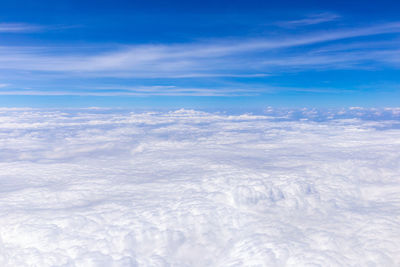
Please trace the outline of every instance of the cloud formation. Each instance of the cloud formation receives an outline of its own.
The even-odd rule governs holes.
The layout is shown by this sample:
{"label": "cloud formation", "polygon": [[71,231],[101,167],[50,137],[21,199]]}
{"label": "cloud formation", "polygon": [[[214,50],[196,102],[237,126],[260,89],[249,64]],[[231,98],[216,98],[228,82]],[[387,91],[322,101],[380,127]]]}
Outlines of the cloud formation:
{"label": "cloud formation", "polygon": [[399,266],[400,228],[398,222],[400,199],[399,170],[400,111],[396,109],[364,109],[355,107],[341,110],[280,110],[269,108],[261,115],[234,115],[187,110],[139,113],[123,110],[89,109],[73,110],[0,109],[0,266],[231,266],[248,265],[271,266],[308,266],[312,265],[345,266],[356,265]]}
{"label": "cloud formation", "polygon": [[[400,23],[395,22],[368,27],[351,29],[335,30],[327,32],[319,32],[297,36],[289,36],[276,39],[253,39],[234,41],[221,40],[213,42],[164,45],[144,45],[128,46],[115,50],[86,55],[67,51],[63,54],[59,49],[38,47],[0,47],[0,68],[4,70],[15,70],[53,72],[66,72],[78,75],[104,75],[114,77],[174,77],[239,76],[250,76],[264,75],[279,65],[292,66],[306,65],[308,61],[315,62],[315,65],[324,65],[325,58],[337,56],[330,53],[325,55],[320,49],[320,55],[307,54],[309,60],[295,61],[286,61],[294,56],[287,54],[279,54],[279,59],[269,54],[270,50],[284,49],[301,46],[306,46],[328,42],[367,36],[387,34],[400,32]],[[351,51],[342,55],[341,61],[362,63],[366,59],[387,62],[387,56],[382,59],[373,51],[372,55],[363,51]],[[397,49],[385,51],[379,50],[380,53],[398,54]],[[241,56],[242,54],[248,54],[245,61]],[[245,68],[252,73],[242,73]]]}
{"label": "cloud formation", "polygon": [[0,23],[0,33],[26,33],[39,31],[43,29],[44,29],[44,27],[36,25],[29,24],[23,23]]}
{"label": "cloud formation", "polygon": [[[259,95],[259,92],[267,93],[275,88],[294,88],[298,91],[303,91],[304,85],[295,86],[285,85],[281,82],[268,84],[267,78],[308,71],[345,70],[397,69],[400,65],[397,36],[400,32],[400,24],[395,22],[364,26],[344,27],[327,30],[310,29],[296,33],[286,30],[278,35],[268,34],[252,38],[248,37],[238,39],[226,38],[164,44],[96,45],[77,46],[73,45],[29,46],[0,45],[0,71],[2,83],[12,85],[4,88],[0,94],[5,95],[68,95],[101,96],[111,95],[142,96],[164,95],[177,96],[228,96]],[[20,24],[3,24],[3,29],[29,29],[30,25]],[[330,92],[333,88],[321,88],[322,81],[312,91]],[[95,89],[104,85],[99,79],[107,81],[109,91]],[[161,91],[141,89],[166,85]],[[147,83],[149,79],[155,80],[152,84]],[[327,17],[322,14],[315,19]],[[126,89],[117,89],[122,86]]]}
{"label": "cloud formation", "polygon": [[284,21],[277,23],[279,26],[286,27],[299,27],[313,25],[334,21],[340,18],[340,16],[336,14],[332,13],[325,12],[323,13],[313,14],[301,19]]}

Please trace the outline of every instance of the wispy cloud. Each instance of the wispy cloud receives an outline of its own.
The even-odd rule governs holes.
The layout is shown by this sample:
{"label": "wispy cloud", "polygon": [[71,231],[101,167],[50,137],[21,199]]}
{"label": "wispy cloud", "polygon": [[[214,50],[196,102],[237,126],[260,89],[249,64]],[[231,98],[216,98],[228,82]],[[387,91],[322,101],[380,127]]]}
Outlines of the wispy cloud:
{"label": "wispy cloud", "polygon": [[24,91],[18,90],[0,91],[0,95],[10,95],[41,96],[135,96],[139,97],[154,96],[223,96],[227,97],[240,96],[254,96],[259,95],[259,93],[245,92],[245,90],[240,91],[230,90],[209,89],[199,88],[200,89],[192,88],[187,89],[173,90],[160,91],[156,92],[152,91],[137,91],[132,92],[113,90],[108,92],[94,91],[54,91],[32,90],[28,90]]}
{"label": "wispy cloud", "polygon": [[39,96],[43,95],[58,96],[135,96],[139,97],[154,96],[223,96],[227,97],[242,96],[257,96],[263,94],[272,94],[282,92],[299,92],[322,93],[348,93],[353,91],[350,89],[345,90],[334,88],[318,88],[286,87],[262,85],[262,84],[251,86],[247,84],[241,84],[239,83],[234,86],[214,88],[200,87],[157,86],[120,86],[122,85],[95,86],[84,88],[69,88],[69,90],[40,90],[31,88],[22,90],[10,89],[0,91],[0,95],[12,95]]}
{"label": "wispy cloud", "polygon": [[45,27],[37,25],[28,24],[24,23],[0,23],[0,33],[17,33],[34,32],[39,31],[44,29]]}
{"label": "wispy cloud", "polygon": [[[210,40],[201,42],[160,45],[149,44],[112,47],[107,50],[93,49],[98,52],[83,50],[78,47],[30,47],[0,46],[0,72],[4,78],[10,73],[20,79],[34,78],[38,80],[46,78],[83,78],[87,79],[108,77],[119,78],[185,79],[222,80],[228,78],[259,79],[291,71],[302,71],[312,69],[325,69],[374,68],[384,65],[396,68],[400,66],[399,50],[397,49],[398,41],[394,37],[390,40],[375,38],[375,42],[367,41],[363,37],[386,35],[396,37],[400,32],[400,21],[371,26],[326,31],[312,31],[304,34],[288,35],[278,38],[256,38],[236,40]],[[127,88],[109,88],[109,92],[98,90],[36,90],[34,85],[32,90],[3,90],[2,94],[6,94],[107,95],[212,95],[258,94],[257,90],[247,89],[236,84],[227,89],[225,85],[217,84],[214,89],[204,89],[205,86],[173,87],[158,88],[154,87],[141,88],[135,85],[133,89]],[[273,88],[263,87],[264,92]]]}
{"label": "wispy cloud", "polygon": [[324,13],[314,14],[307,16],[307,17],[295,20],[281,21],[276,24],[283,27],[290,27],[288,28],[294,27],[298,27],[312,25],[318,24],[335,21],[339,19],[341,17],[338,15],[333,13],[329,13],[325,12]]}
{"label": "wispy cloud", "polygon": [[[120,77],[170,77],[174,78],[203,77],[260,77],[269,74],[271,66],[289,64],[287,57],[292,58],[292,55],[285,53],[284,49],[301,46],[303,47],[351,38],[400,32],[400,23],[396,22],[368,27],[324,32],[316,32],[299,36],[289,36],[276,39],[252,39],[237,41],[229,41],[219,40],[211,42],[164,45],[145,45],[127,46],[111,51],[90,55],[77,53],[78,47],[72,51],[60,52],[60,49],[48,48],[16,47],[0,47],[0,69],[47,72],[66,72],[77,75]],[[365,54],[358,58],[367,57],[369,60],[373,59],[371,55]],[[281,61],[274,60],[274,55],[279,57]],[[269,52],[279,49],[279,54]],[[311,57],[306,62],[322,60],[315,60]],[[299,50],[303,55],[307,50]],[[300,61],[298,65],[307,65]],[[341,58],[340,61],[346,61],[346,58]],[[270,62],[266,70],[266,62]],[[378,57],[374,59],[381,61]]]}

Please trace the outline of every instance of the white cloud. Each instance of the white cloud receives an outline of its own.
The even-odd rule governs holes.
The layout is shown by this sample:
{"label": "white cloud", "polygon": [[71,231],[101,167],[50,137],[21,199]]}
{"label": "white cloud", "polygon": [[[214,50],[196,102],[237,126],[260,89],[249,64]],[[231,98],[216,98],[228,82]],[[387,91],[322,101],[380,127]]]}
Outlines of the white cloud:
{"label": "white cloud", "polygon": [[[72,95],[81,96],[135,96],[139,97],[148,96],[242,96],[259,95],[262,89],[265,93],[268,90],[275,90],[279,88],[267,88],[267,87],[256,89],[245,89],[235,88],[231,89],[225,88],[212,89],[208,88],[176,88],[172,86],[164,86],[160,87],[156,86],[150,87],[130,87],[110,86],[108,87],[90,88],[89,90],[59,91],[23,90],[8,90],[0,91],[0,95],[14,95],[37,96],[74,96]],[[293,90],[293,88],[285,88],[289,89]],[[327,88],[324,92],[328,92]],[[311,88],[306,91],[312,90]]]}
{"label": "white cloud", "polygon": [[320,13],[311,15],[301,19],[284,21],[278,22],[277,25],[284,27],[297,27],[306,26],[330,22],[337,20],[341,17],[337,14],[324,12],[325,13]]}
{"label": "white cloud", "polygon": [[350,109],[321,111],[313,109],[279,110],[268,108],[265,115],[227,115],[188,110],[165,112],[134,113],[129,111],[96,109],[72,110],[0,109],[0,266],[223,266],[246,265],[275,266],[305,266],[309,265],[342,266],[359,265],[396,266],[400,265],[400,226],[396,223],[400,208],[399,155],[400,144],[399,109]]}
{"label": "white cloud", "polygon": [[22,23],[0,23],[0,33],[18,33],[35,32],[44,29],[44,27],[42,26],[28,24]]}
{"label": "white cloud", "polygon": [[116,85],[100,86],[69,88],[70,90],[51,91],[39,90],[33,90],[29,88],[22,90],[9,89],[0,91],[0,95],[13,95],[36,96],[133,96],[137,97],[154,96],[225,96],[229,97],[238,96],[256,96],[261,94],[281,92],[303,92],[326,93],[351,93],[355,91],[348,89],[340,89],[323,87],[319,88],[286,87],[270,86],[258,85],[251,88],[244,84],[237,84],[236,87],[230,88],[201,88],[169,86],[126,86]]}
{"label": "white cloud", "polygon": [[[319,54],[308,53],[304,64],[304,50],[299,54],[281,53],[272,55],[267,53],[272,50],[303,46],[373,35],[396,34],[400,32],[400,23],[395,22],[366,27],[334,30],[326,32],[313,32],[301,35],[282,37],[278,39],[266,39],[262,38],[242,40],[217,40],[210,42],[163,45],[142,45],[130,46],[94,54],[83,54],[76,48],[72,51],[67,51],[46,47],[0,47],[0,69],[38,72],[61,73],[80,76],[137,77],[185,78],[190,77],[256,77],[268,74],[277,67],[282,65],[303,67],[307,65],[322,66],[334,66],[339,59],[345,65],[351,65],[364,63],[369,60],[393,64],[393,55],[397,55],[398,51],[393,49],[369,53],[365,51],[351,51],[339,54]],[[293,60],[293,56],[302,60]]]}

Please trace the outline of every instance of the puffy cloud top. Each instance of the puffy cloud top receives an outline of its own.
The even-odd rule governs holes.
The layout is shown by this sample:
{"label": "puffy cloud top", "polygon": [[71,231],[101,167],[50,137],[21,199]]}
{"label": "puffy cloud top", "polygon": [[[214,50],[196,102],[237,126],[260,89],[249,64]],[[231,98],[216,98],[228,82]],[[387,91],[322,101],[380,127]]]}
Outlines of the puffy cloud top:
{"label": "puffy cloud top", "polygon": [[306,110],[279,110],[268,108],[263,115],[229,115],[188,110],[165,112],[134,113],[129,111],[96,109],[72,110],[0,109],[0,266],[312,266],[400,266],[400,226],[397,222],[400,215],[400,153],[400,113],[398,109],[379,110],[355,108],[336,111]]}

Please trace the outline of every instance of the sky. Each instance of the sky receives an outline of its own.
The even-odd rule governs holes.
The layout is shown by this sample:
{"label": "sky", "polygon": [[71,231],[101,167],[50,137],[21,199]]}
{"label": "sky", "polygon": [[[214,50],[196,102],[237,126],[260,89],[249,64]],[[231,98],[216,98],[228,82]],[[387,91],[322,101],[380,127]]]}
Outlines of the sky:
{"label": "sky", "polygon": [[235,108],[244,109],[273,107],[396,107],[400,96],[400,49],[400,19],[398,13],[400,4],[395,1],[313,1],[104,1],[42,1],[2,0],[0,8],[0,107],[80,107],[203,108]]}

